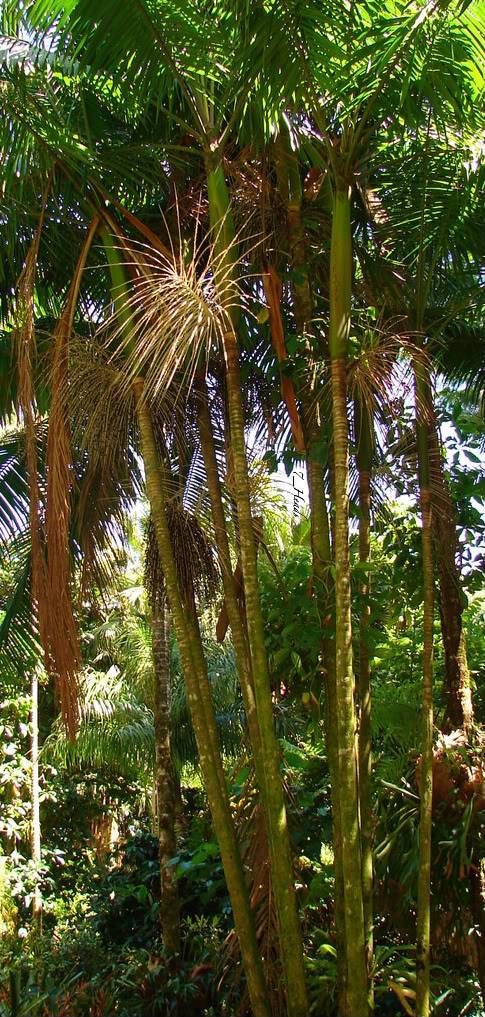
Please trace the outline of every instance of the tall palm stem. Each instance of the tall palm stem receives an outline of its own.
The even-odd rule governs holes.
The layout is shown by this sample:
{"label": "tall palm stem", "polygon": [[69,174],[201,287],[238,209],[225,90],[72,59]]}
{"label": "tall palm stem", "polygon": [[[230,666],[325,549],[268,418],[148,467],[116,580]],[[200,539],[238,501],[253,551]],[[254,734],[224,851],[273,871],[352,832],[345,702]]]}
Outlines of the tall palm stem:
{"label": "tall palm stem", "polygon": [[191,611],[184,602],[180,590],[165,507],[166,480],[158,453],[150,410],[144,397],[144,379],[139,379],[134,384],[146,479],[146,485],[169,602],[182,664],[202,772],[220,850],[232,906],[253,1012],[258,1017],[269,1017],[270,1009],[245,876],[236,837],[217,739],[217,728],[214,716],[206,668],[198,630],[194,628]]}
{"label": "tall palm stem", "polygon": [[430,486],[432,491],[433,505],[432,524],[439,579],[439,604],[445,668],[444,684],[445,706],[443,726],[449,730],[469,727],[473,720],[473,708],[470,677],[463,620],[464,601],[461,591],[461,581],[457,561],[458,545],[456,523],[456,512],[444,471],[443,459],[429,371],[425,371],[426,376],[423,380],[423,398],[425,398],[427,412],[430,471]]}
{"label": "tall palm stem", "polygon": [[430,1010],[430,900],[433,778],[433,632],[434,610],[434,575],[432,521],[432,502],[429,447],[429,423],[426,394],[427,387],[426,370],[420,357],[414,359],[416,433],[417,437],[420,507],[421,511],[423,576],[423,669],[421,762],[420,783],[420,823],[416,963],[417,971],[416,994],[416,1017],[428,1017]]}
{"label": "tall palm stem", "polygon": [[[227,391],[239,531],[248,631],[256,705],[260,730],[263,771],[260,784],[270,853],[272,885],[276,911],[289,1017],[307,1017],[308,1005],[304,971],[302,940],[296,906],[292,860],[283,787],[280,769],[280,752],[273,721],[272,694],[264,636],[257,568],[257,558],[251,509],[238,345],[236,334],[237,311],[230,307],[224,337],[224,349]],[[213,163],[209,155],[206,159],[210,217],[216,245],[226,259],[229,273],[233,267],[235,237],[228,192],[221,163]]]}
{"label": "tall palm stem", "polygon": [[174,866],[170,864],[176,853],[175,812],[175,791],[170,739],[170,705],[169,701],[170,679],[169,650],[169,616],[164,593],[154,598],[151,621],[154,683],[153,696],[154,704],[155,762],[161,898],[160,903],[160,919],[164,942],[171,952],[178,953],[180,946],[180,907],[177,883]]}
{"label": "tall palm stem", "polygon": [[347,969],[346,990],[346,1003],[350,1017],[366,1017],[368,1010],[367,966],[366,962],[362,882],[357,752],[356,747],[356,721],[352,651],[351,594],[349,547],[349,453],[347,407],[347,358],[351,316],[352,253],[350,207],[350,187],[342,182],[337,187],[334,198],[331,241],[330,272],[330,320],[329,327],[334,455],[335,507],[335,594],[336,616],[336,699],[339,769],[339,787],[342,840],[342,863],[344,890],[344,914]]}
{"label": "tall palm stem", "polygon": [[31,806],[32,810],[31,829],[31,854],[35,872],[35,885],[32,904],[33,919],[39,930],[42,922],[42,901],[39,883],[39,871],[41,863],[41,836],[40,813],[39,762],[39,733],[38,710],[38,672],[34,665],[32,672],[31,685],[30,750],[31,772]]}
{"label": "tall palm stem", "polygon": [[469,877],[470,905],[475,928],[474,933],[477,957],[477,972],[480,985],[483,1006],[485,1007],[485,861],[478,857],[470,868]]}
{"label": "tall palm stem", "polygon": [[359,720],[358,754],[359,758],[359,791],[361,826],[362,870],[362,881],[366,948],[369,972],[373,949],[373,823],[372,800],[372,746],[371,723],[371,680],[369,655],[370,591],[369,574],[367,568],[370,560],[371,500],[370,486],[373,460],[374,428],[371,409],[356,395],[354,408],[356,455],[359,484],[359,560],[363,570],[360,585],[359,664],[358,676]]}
{"label": "tall palm stem", "polygon": [[[133,384],[142,448],[147,490],[168,600],[176,634],[202,771],[231,901],[251,1003],[255,1017],[270,1017],[270,1007],[245,876],[230,808],[206,666],[194,605],[185,603],[181,593],[165,508],[167,484],[163,464],[159,456],[150,410],[144,394],[144,380],[141,376]],[[129,345],[134,342],[135,326],[123,296],[127,283],[125,274],[108,235],[103,232],[103,240],[110,270],[114,294]]]}
{"label": "tall palm stem", "polygon": [[[338,760],[335,669],[335,643],[332,630],[328,622],[333,613],[331,605],[334,594],[331,566],[333,562],[330,537],[330,528],[325,493],[325,468],[323,464],[321,447],[322,427],[318,417],[318,407],[314,384],[305,380],[300,392],[306,451],[306,468],[309,497],[313,583],[321,630],[321,651],[325,690],[325,736],[330,774],[331,788],[335,883],[335,924],[336,930],[338,995],[342,1011],[345,1012],[345,983],[346,979],[344,914],[343,905],[343,877],[341,861],[341,838],[340,807],[338,791]],[[291,288],[296,326],[301,338],[310,329],[312,316],[312,294],[306,261],[305,237],[302,219],[302,191],[299,160],[291,148],[288,128],[280,123],[280,134],[275,145],[276,169],[279,193],[286,208],[290,263],[293,271]]]}
{"label": "tall palm stem", "polygon": [[226,608],[233,639],[237,668],[242,691],[250,738],[254,753],[256,773],[262,775],[261,739],[257,714],[249,648],[247,638],[238,603],[231,560],[221,488],[214,442],[212,423],[209,408],[206,378],[200,378],[197,405],[198,419],[201,448],[205,469],[219,563],[222,576]]}

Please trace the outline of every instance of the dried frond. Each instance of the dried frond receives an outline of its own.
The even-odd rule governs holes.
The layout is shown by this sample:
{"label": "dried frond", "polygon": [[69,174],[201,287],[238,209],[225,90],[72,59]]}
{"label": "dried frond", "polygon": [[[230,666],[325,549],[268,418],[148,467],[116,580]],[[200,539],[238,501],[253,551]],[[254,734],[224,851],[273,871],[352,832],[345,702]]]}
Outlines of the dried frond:
{"label": "dried frond", "polygon": [[[250,903],[254,918],[258,943],[264,967],[271,1003],[271,1011],[274,1017],[282,1017],[286,1011],[285,996],[283,988],[277,920],[272,891],[268,843],[263,809],[254,784],[254,774],[251,770],[243,795],[237,804],[235,820],[245,868],[250,877]],[[222,965],[222,981],[236,981],[240,977],[241,971],[239,942],[235,933],[231,932],[225,941]],[[245,994],[241,1008],[244,1013],[248,1001]]]}
{"label": "dried frond", "polygon": [[305,442],[292,379],[281,371],[281,367],[288,358],[285,341],[281,310],[281,298],[282,288],[281,281],[274,266],[270,264],[263,273],[263,280],[265,293],[269,308],[271,339],[280,367],[280,382],[281,394],[286,407],[291,427],[295,449],[299,452],[305,452]]}
{"label": "dried frond", "polygon": [[[107,343],[118,363],[123,356],[126,389],[130,388],[137,376],[144,376],[144,390],[152,403],[169,389],[176,376],[180,379],[179,388],[185,391],[191,386],[202,358],[206,363],[212,349],[222,343],[224,334],[230,327],[230,311],[242,302],[241,291],[233,278],[233,267],[226,250],[216,253],[213,246],[205,240],[199,243],[196,231],[192,248],[181,257],[168,258],[160,252],[141,244],[117,245],[121,263],[130,279],[129,291],[117,296],[117,305],[107,322]],[[180,239],[180,250],[185,249]]]}
{"label": "dried frond", "polygon": [[[214,549],[196,517],[181,506],[179,502],[172,500],[168,504],[166,509],[172,541],[172,547],[182,594],[189,604],[195,595],[208,604],[213,600],[219,584],[219,576]],[[148,527],[145,568],[145,584],[152,603],[159,602],[164,593],[164,578],[159,556],[154,527],[151,519]]]}
{"label": "dried frond", "polygon": [[48,436],[47,469],[46,537],[47,547],[47,598],[49,609],[49,649],[57,683],[61,709],[68,732],[73,738],[77,723],[77,675],[80,664],[80,653],[71,597],[69,538],[71,503],[71,490],[73,479],[69,430],[67,393],[69,345],[81,280],[87,256],[98,225],[96,217],[89,228],[79,257],[63,311],[53,335],[53,362],[51,376],[51,405]]}
{"label": "dried frond", "polygon": [[108,555],[111,539],[115,547],[122,547],[125,514],[142,491],[141,467],[136,452],[136,434],[134,402],[131,393],[125,394],[121,376],[114,363],[110,363],[106,350],[95,337],[88,339],[73,337],[70,346],[69,384],[68,391],[69,409],[72,426],[72,444],[76,448],[78,476],[77,481],[78,497],[75,509],[75,528],[83,556],[81,589],[87,589],[92,580],[100,591],[109,583],[113,561]]}
{"label": "dried frond", "polygon": [[33,362],[35,342],[34,317],[34,297],[38,254],[48,191],[47,187],[43,197],[39,221],[17,286],[16,328],[14,332],[14,352],[17,361],[18,381],[18,414],[24,423],[26,465],[29,494],[29,523],[31,543],[32,567],[31,589],[33,609],[38,618],[39,633],[48,669],[50,661],[48,630],[48,612],[46,598],[46,565],[44,553],[44,538],[42,522],[42,505],[39,481],[36,430],[37,409],[35,399],[33,376]]}
{"label": "dried frond", "polygon": [[[396,397],[406,395],[411,391],[412,381],[409,369],[409,359],[400,354],[411,351],[411,341],[399,332],[399,319],[394,322],[386,322],[386,327],[380,322],[363,322],[362,337],[358,353],[351,362],[348,375],[349,393],[350,397],[359,401],[372,418],[378,417],[382,419],[389,415]],[[358,435],[354,437],[358,443]]]}

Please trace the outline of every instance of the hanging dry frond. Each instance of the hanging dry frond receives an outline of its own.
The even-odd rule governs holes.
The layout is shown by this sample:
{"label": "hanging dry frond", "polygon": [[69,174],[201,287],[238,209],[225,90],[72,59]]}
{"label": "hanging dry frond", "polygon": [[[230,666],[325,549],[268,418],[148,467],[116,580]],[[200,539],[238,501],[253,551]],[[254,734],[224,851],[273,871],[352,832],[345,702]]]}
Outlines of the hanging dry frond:
{"label": "hanging dry frond", "polygon": [[263,273],[263,283],[269,310],[271,335],[273,347],[277,357],[280,368],[280,382],[281,394],[287,410],[296,451],[305,452],[305,442],[292,379],[284,371],[284,365],[288,358],[281,312],[281,281],[274,266],[270,264]]}
{"label": "hanging dry frond", "polygon": [[48,433],[46,527],[47,559],[47,580],[46,589],[49,614],[49,644],[51,664],[55,672],[62,715],[69,735],[74,738],[77,722],[77,678],[80,662],[77,628],[72,607],[69,542],[71,494],[73,480],[67,400],[69,345],[82,276],[89,250],[98,226],[96,217],[90,225],[79,257],[63,311],[53,335],[53,359],[51,375],[51,404]]}
{"label": "hanging dry frond", "polygon": [[[208,604],[214,599],[220,580],[214,549],[196,516],[185,510],[178,501],[171,501],[166,508],[171,536],[173,553],[177,569],[180,588],[185,601],[190,605],[193,601],[194,595]],[[164,582],[163,571],[160,563],[154,527],[150,519],[148,528],[145,567],[145,584],[152,603],[159,602],[164,590]]]}
{"label": "hanging dry frond", "polygon": [[[257,939],[265,971],[266,981],[271,1002],[271,1011],[274,1017],[282,1017],[286,1012],[285,994],[283,987],[277,920],[272,891],[268,843],[263,809],[255,785],[254,773],[251,768],[245,789],[237,804],[235,820],[245,868],[250,879],[250,904],[254,916]],[[228,936],[224,945],[221,982],[237,983],[242,975],[239,941],[233,930]],[[241,1004],[241,1012],[245,1013],[248,999],[245,992]]]}
{"label": "hanging dry frond", "polygon": [[400,322],[398,318],[393,322],[363,322],[362,337],[358,353],[350,363],[348,376],[349,394],[352,399],[357,398],[373,418],[377,417],[384,418],[391,414],[393,402],[398,396],[402,398],[410,393],[412,385],[408,359],[402,356],[403,350],[410,350],[410,340],[403,337],[399,330]]}
{"label": "hanging dry frond", "polygon": [[73,337],[70,346],[70,361],[68,394],[73,446],[77,449],[78,468],[75,528],[82,552],[81,590],[83,594],[93,583],[100,591],[106,586],[112,573],[113,556],[109,554],[111,538],[115,547],[121,548],[124,512],[141,492],[141,473],[134,446],[135,426],[135,410],[132,395],[124,391],[123,379],[113,362],[109,363],[105,348],[93,337],[89,339]]}
{"label": "hanging dry frond", "polygon": [[48,669],[50,661],[48,630],[48,610],[46,600],[46,565],[44,553],[44,539],[42,523],[42,505],[39,481],[36,430],[37,412],[33,376],[33,362],[35,354],[34,301],[37,262],[48,191],[47,187],[43,198],[38,224],[18,282],[17,293],[16,328],[14,332],[14,353],[17,362],[18,380],[18,414],[24,424],[26,465],[29,491],[29,521],[31,544],[32,568],[31,588],[32,592],[33,612],[37,618],[40,638]]}

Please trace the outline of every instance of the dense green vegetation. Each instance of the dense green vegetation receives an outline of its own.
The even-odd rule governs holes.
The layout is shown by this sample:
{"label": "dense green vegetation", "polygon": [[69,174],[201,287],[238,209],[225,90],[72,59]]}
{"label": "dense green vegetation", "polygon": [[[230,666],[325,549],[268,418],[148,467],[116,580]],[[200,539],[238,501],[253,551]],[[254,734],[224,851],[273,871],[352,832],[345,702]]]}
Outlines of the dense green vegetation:
{"label": "dense green vegetation", "polygon": [[485,8],[483,0],[319,4],[294,0],[125,0],[2,0],[0,7],[0,728],[0,1017],[144,1015],[282,1017],[369,1017],[370,1013],[452,1017],[485,1013],[485,651],[484,188]]}

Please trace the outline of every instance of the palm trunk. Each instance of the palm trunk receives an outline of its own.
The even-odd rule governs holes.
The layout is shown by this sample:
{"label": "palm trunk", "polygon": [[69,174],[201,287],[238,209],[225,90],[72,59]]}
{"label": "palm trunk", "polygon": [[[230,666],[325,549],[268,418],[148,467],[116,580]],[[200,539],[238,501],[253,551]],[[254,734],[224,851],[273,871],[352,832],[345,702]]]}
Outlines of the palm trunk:
{"label": "palm trunk", "polygon": [[370,588],[369,575],[365,570],[369,563],[370,555],[371,512],[370,487],[374,445],[372,416],[370,410],[356,396],[354,417],[355,423],[356,456],[359,478],[359,560],[364,569],[360,585],[359,667],[358,680],[359,710],[359,734],[358,743],[359,765],[359,786],[362,857],[362,877],[365,935],[367,959],[369,974],[373,950],[373,824],[372,801],[372,746],[371,723],[371,689],[369,657]]}
{"label": "palm trunk", "polygon": [[178,889],[174,866],[170,864],[176,853],[175,812],[175,794],[170,739],[169,690],[170,689],[168,611],[164,595],[154,601],[152,609],[152,648],[154,668],[154,716],[156,784],[161,897],[160,902],[160,919],[164,943],[170,952],[178,954],[180,947],[180,911]]}
{"label": "palm trunk", "polygon": [[40,796],[39,791],[39,751],[38,728],[38,675],[35,666],[32,671],[31,688],[31,743],[30,747],[31,767],[31,805],[32,809],[31,832],[31,853],[35,874],[35,886],[32,903],[33,919],[40,932],[42,921],[42,899],[38,881],[40,872],[41,858]]}
{"label": "palm trunk", "polygon": [[420,782],[420,821],[417,932],[416,964],[417,968],[416,999],[416,1017],[428,1017],[430,1010],[430,896],[433,774],[433,645],[434,583],[431,492],[429,450],[429,423],[427,411],[425,367],[416,359],[414,366],[419,485],[422,528],[423,588],[423,677],[422,710],[422,748]]}
{"label": "palm trunk", "polygon": [[440,596],[439,603],[445,663],[444,691],[445,707],[443,725],[445,730],[469,727],[473,720],[473,713],[470,672],[468,667],[465,636],[463,625],[463,598],[461,594],[461,579],[457,561],[458,544],[456,526],[456,513],[444,471],[443,460],[430,380],[428,375],[425,382],[430,464],[430,484],[432,491],[434,511],[432,517],[433,532],[438,568]]}
{"label": "palm trunk", "polygon": [[[162,464],[159,458],[150,410],[144,397],[144,378],[138,378],[133,385],[136,408],[140,432],[147,491],[166,588],[167,596],[174,624],[182,665],[201,768],[232,906],[236,932],[238,936],[249,996],[255,1017],[270,1017],[271,1011],[245,875],[235,831],[223,768],[205,660],[196,617],[192,616],[191,605],[184,604],[180,589],[165,507],[166,481]],[[134,329],[134,324],[121,297],[127,282],[108,235],[102,234],[120,316],[129,337]]]}
{"label": "palm trunk", "polygon": [[[343,876],[341,860],[341,830],[338,788],[338,760],[335,667],[335,643],[328,622],[333,613],[331,606],[334,591],[330,568],[333,563],[328,514],[325,496],[325,469],[321,460],[322,427],[319,420],[314,384],[304,385],[300,394],[306,447],[306,468],[309,497],[313,583],[313,590],[320,619],[322,664],[325,690],[325,733],[331,788],[335,886],[334,900],[337,953],[337,989],[341,1012],[345,1012],[346,987],[345,936],[343,898]],[[275,147],[276,165],[279,193],[286,207],[290,262],[293,273],[291,286],[296,326],[300,336],[304,336],[311,324],[312,312],[312,296],[306,263],[305,237],[301,215],[302,193],[299,162],[291,149],[288,132],[284,125],[280,125],[280,135]]]}
{"label": "palm trunk", "polygon": [[199,430],[202,454],[206,473],[216,543],[223,582],[225,605],[231,629],[235,652],[237,668],[244,702],[251,744],[254,752],[256,773],[261,777],[263,771],[262,767],[261,744],[248,642],[239,607],[231,560],[216,454],[205,379],[200,379],[197,405]]}
{"label": "palm trunk", "polygon": [[339,788],[339,763],[337,730],[335,639],[327,621],[333,614],[331,599],[334,592],[330,569],[333,562],[331,550],[328,514],[325,503],[324,468],[318,461],[312,458],[312,443],[308,441],[307,471],[310,511],[313,581],[321,628],[322,659],[325,691],[325,734],[331,789],[335,889],[334,896],[336,940],[337,952],[337,991],[341,1014],[347,1014],[346,994],[347,972],[345,937],[344,889],[342,859],[342,835]]}
{"label": "palm trunk", "polygon": [[[302,940],[296,906],[291,852],[280,766],[280,751],[273,723],[272,696],[264,636],[257,571],[257,560],[251,511],[239,364],[239,354],[235,328],[238,317],[232,309],[231,319],[227,321],[224,337],[227,389],[238,519],[249,640],[256,706],[260,732],[263,775],[260,787],[269,842],[272,885],[276,910],[289,1017],[307,1017],[308,1003],[305,983]],[[213,166],[208,156],[207,172],[210,216],[219,251],[224,252],[229,273],[234,269],[234,231],[227,189],[221,164]]]}
{"label": "palm trunk", "polygon": [[206,668],[199,633],[181,596],[165,508],[165,479],[157,449],[150,411],[143,394],[143,380],[139,379],[134,385],[146,478],[146,485],[169,602],[180,653],[201,767],[232,905],[236,931],[238,936],[251,1004],[256,1017],[269,1017],[270,1009],[261,959],[258,948],[254,923],[245,876],[235,832],[221,760]]}
{"label": "palm trunk", "polygon": [[332,227],[330,271],[330,314],[329,337],[331,369],[335,488],[336,691],[340,811],[342,842],[342,863],[344,890],[344,915],[347,970],[346,1001],[350,1017],[366,1017],[368,1010],[368,997],[362,881],[357,754],[356,749],[356,721],[352,656],[351,595],[349,548],[349,465],[346,374],[351,308],[352,257],[350,211],[350,187],[339,187],[335,193]]}
{"label": "palm trunk", "polygon": [[485,863],[483,859],[478,858],[475,865],[470,868],[469,879],[471,909],[475,928],[474,933],[477,955],[477,971],[483,1004],[485,1008]]}

